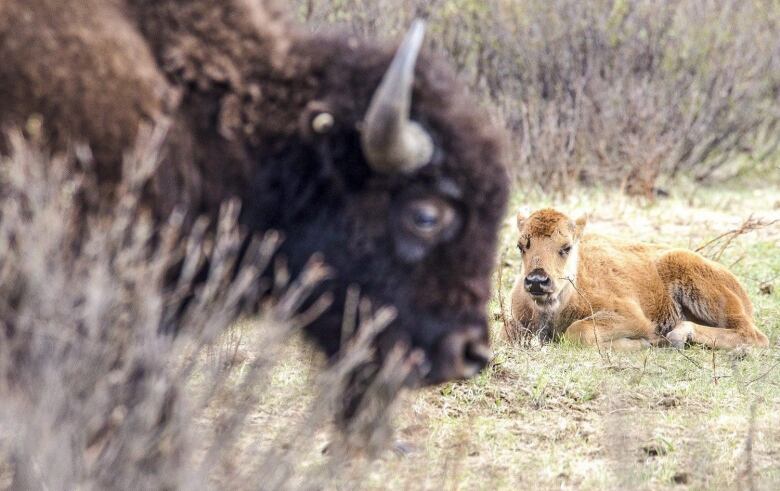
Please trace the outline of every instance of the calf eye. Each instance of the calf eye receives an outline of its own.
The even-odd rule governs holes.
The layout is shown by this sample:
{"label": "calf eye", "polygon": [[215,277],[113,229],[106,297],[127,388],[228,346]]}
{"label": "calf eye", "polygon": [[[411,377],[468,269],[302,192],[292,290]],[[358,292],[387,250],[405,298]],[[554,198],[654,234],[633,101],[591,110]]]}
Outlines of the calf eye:
{"label": "calf eye", "polygon": [[561,257],[566,257],[571,251],[572,246],[570,245],[565,245],[560,249],[559,253]]}

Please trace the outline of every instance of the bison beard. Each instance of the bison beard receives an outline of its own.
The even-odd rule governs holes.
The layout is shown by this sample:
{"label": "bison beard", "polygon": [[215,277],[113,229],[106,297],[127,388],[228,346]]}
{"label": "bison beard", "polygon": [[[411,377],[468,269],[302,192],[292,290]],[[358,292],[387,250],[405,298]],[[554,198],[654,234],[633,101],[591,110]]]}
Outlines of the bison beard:
{"label": "bison beard", "polygon": [[[251,233],[279,229],[286,238],[279,252],[296,275],[313,254],[320,253],[335,274],[321,288],[334,293],[333,307],[305,329],[328,355],[335,356],[341,347],[342,308],[350,286],[376,306],[393,305],[398,317],[376,340],[380,360],[398,343],[424,353],[414,385],[472,376],[487,363],[488,327],[486,313],[497,233],[507,198],[507,181],[501,159],[501,139],[446,65],[424,53],[416,64],[422,28],[416,24],[402,46],[384,85],[378,89],[397,50],[339,35],[301,34],[269,1],[127,0],[123,2],[11,0],[0,6],[0,70],[0,124],[23,126],[31,115],[40,114],[49,142],[62,151],[74,142],[87,142],[93,148],[102,201],[110,201],[123,152],[134,139],[139,126],[166,116],[173,121],[165,157],[146,194],[147,206],[161,222],[175,206],[184,206],[192,220],[201,213],[214,218],[225,199],[238,197],[243,205],[239,221]],[[56,46],[43,42],[42,31]]]}

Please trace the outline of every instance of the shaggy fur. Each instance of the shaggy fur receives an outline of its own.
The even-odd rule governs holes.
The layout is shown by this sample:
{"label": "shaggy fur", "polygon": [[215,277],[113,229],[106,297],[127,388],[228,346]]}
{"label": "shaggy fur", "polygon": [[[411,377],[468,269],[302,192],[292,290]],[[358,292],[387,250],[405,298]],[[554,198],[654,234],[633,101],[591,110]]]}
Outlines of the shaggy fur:
{"label": "shaggy fur", "polygon": [[[768,338],[756,328],[752,319],[753,309],[747,294],[736,278],[723,266],[690,251],[656,245],[626,242],[595,234],[583,234],[585,219],[574,221],[554,209],[543,209],[528,216],[518,215],[519,246],[523,254],[523,268],[517,278],[512,294],[512,316],[524,327],[540,332],[549,337],[560,336],[576,343],[632,350],[654,345],[671,344],[679,348],[690,342],[717,348],[732,348],[742,345],[768,346]],[[532,297],[527,291],[525,280],[529,272],[542,270],[552,281],[549,296]]]}
{"label": "shaggy fur", "polygon": [[[368,166],[360,148],[359,127],[374,92],[394,53],[393,47],[336,35],[307,35],[296,29],[270,1],[144,0],[7,0],[0,7],[0,125],[24,127],[33,115],[42,117],[44,133],[55,149],[67,150],[73,142],[91,145],[104,199],[110,199],[122,153],[135,138],[139,125],[164,116],[173,121],[165,159],[148,191],[148,205],[160,220],[182,203],[192,216],[203,213],[213,217],[224,199],[237,196],[244,203],[240,220],[249,231],[282,230],[287,237],[281,251],[296,274],[312,254],[320,251],[336,275],[327,287],[336,294],[335,307],[307,329],[329,355],[341,346],[341,307],[348,286],[354,285],[376,305],[395,305],[399,316],[378,342],[383,351],[398,341],[423,348],[434,365],[428,379],[435,381],[453,376],[437,358],[448,332],[476,332],[487,341],[486,309],[498,227],[508,193],[499,136],[447,67],[423,52],[417,66],[411,117],[425,127],[437,144],[433,162],[411,175],[379,175]],[[460,225],[454,237],[432,244],[417,244],[398,227],[408,204],[419,199],[445,200],[457,213]],[[312,119],[322,112],[331,113],[336,124],[325,135],[312,131]],[[413,246],[425,252],[413,262],[398,253]]]}

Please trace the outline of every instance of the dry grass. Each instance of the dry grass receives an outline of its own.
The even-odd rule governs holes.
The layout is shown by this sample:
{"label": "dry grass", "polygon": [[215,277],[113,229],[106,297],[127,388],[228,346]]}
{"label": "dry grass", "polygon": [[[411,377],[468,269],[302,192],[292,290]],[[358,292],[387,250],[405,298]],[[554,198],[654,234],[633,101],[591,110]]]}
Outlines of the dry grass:
{"label": "dry grass", "polygon": [[[360,330],[337,360],[312,382],[308,396],[295,396],[295,402],[311,401],[299,420],[287,419],[283,435],[254,430],[254,412],[274,397],[266,391],[277,367],[290,361],[284,344],[329,303],[327,295],[310,299],[314,289],[329,272],[315,257],[298,277],[290,279],[282,263],[272,261],[280,238],[273,232],[252,239],[237,225],[238,203],[226,202],[214,226],[199,218],[190,227],[182,214],[174,213],[165,224],[156,224],[142,206],[144,184],[158,163],[166,125],[142,133],[136,149],[128,156],[116,203],[83,214],[82,204],[96,188],[75,158],[49,156],[14,133],[12,156],[0,160],[0,400],[0,488],[23,489],[254,489],[259,481],[267,489],[321,488],[323,482],[358,469],[348,457],[358,451],[371,455],[389,444],[388,416],[413,361],[392,353],[365,388],[367,396],[333,444],[327,461],[305,470],[301,456],[317,442],[313,436],[343,411],[344,395],[357,375],[374,366],[372,340],[395,316],[391,308],[372,309],[357,297],[353,322]],[[244,327],[232,326],[244,306],[262,302],[258,316]]]}

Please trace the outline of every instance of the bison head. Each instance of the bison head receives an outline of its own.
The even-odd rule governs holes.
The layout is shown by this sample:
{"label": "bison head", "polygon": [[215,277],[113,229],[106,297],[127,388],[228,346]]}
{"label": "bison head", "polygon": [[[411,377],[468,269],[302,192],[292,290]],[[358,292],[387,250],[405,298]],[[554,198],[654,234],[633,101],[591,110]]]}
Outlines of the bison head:
{"label": "bison head", "polygon": [[431,383],[473,376],[488,362],[490,351],[486,312],[497,233],[507,197],[507,179],[501,159],[501,144],[491,125],[461,88],[451,71],[437,60],[418,56],[423,38],[423,24],[416,21],[396,52],[359,44],[354,39],[313,37],[293,47],[291,55],[306,72],[306,84],[293,96],[301,102],[295,130],[265,144],[257,159],[262,161],[245,202],[244,220],[256,229],[280,228],[287,237],[281,251],[294,271],[302,267],[311,255],[320,252],[335,274],[324,287],[336,294],[333,307],[306,330],[331,355],[341,347],[342,312],[347,290],[352,286],[375,306],[393,306],[398,315],[376,341],[380,356],[399,343],[425,353],[418,382]]}

